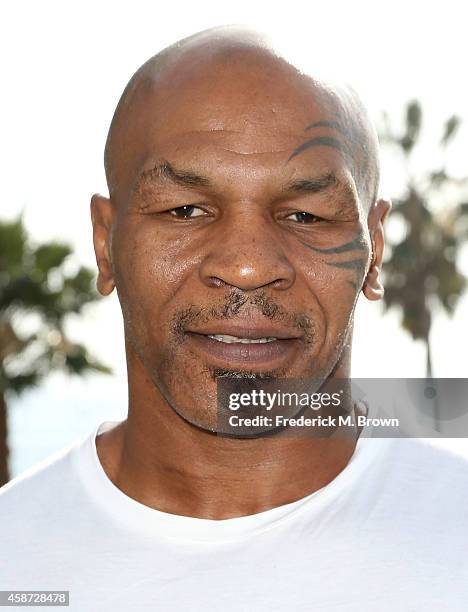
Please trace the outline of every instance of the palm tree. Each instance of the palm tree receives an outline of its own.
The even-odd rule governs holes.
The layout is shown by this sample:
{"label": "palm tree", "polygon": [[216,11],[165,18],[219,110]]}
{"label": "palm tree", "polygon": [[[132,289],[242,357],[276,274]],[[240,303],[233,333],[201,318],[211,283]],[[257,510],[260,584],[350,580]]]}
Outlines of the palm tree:
{"label": "palm tree", "polygon": [[[67,337],[64,329],[69,313],[80,313],[85,305],[99,297],[93,286],[93,273],[84,266],[70,273],[69,258],[71,251],[69,246],[55,242],[33,246],[28,238],[21,216],[13,222],[0,223],[0,486],[9,480],[8,458],[7,403],[12,394],[18,394],[37,384],[53,370],[61,369],[74,374],[80,375],[89,370],[110,373],[110,369],[89,355],[83,345],[70,341]],[[25,333],[25,327],[30,327],[29,332]]]}
{"label": "palm tree", "polygon": [[[407,172],[406,189],[401,198],[395,200],[391,216],[403,222],[404,236],[399,240],[389,244],[389,255],[384,264],[385,293],[384,302],[386,308],[399,307],[401,314],[401,325],[415,339],[422,339],[426,346],[426,377],[432,377],[433,373],[430,339],[430,333],[434,315],[442,309],[452,316],[458,301],[466,287],[466,278],[456,265],[461,246],[468,236],[468,203],[462,201],[467,179],[455,179],[448,174],[446,161],[436,170],[416,173],[412,171],[412,156],[421,143],[422,109],[417,100],[407,104],[405,128],[402,134],[397,134],[390,126],[388,117],[384,115],[385,127],[380,139],[385,143],[398,149]],[[444,154],[456,134],[460,123],[459,117],[453,116],[446,121],[439,144]]]}

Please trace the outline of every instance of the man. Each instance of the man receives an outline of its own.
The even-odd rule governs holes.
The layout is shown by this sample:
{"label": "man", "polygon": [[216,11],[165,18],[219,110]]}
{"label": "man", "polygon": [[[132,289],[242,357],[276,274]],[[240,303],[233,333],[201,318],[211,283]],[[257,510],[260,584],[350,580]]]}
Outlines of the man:
{"label": "man", "polygon": [[[125,422],[101,424],[92,435],[4,487],[0,499],[2,557],[1,590],[69,590],[72,610],[466,610],[468,605],[467,466],[462,459],[415,439],[366,439],[359,428],[347,436],[287,436],[274,432],[249,438],[219,435],[218,380],[346,379],[350,374],[353,313],[360,292],[370,301],[382,297],[380,273],[384,245],[383,224],[391,204],[377,197],[379,172],[376,135],[356,94],[302,74],[251,33],[229,28],[206,31],[164,50],[139,69],[126,87],[111,124],[104,156],[110,198],[94,195],[91,205],[99,291],[106,296],[116,287],[123,312],[128,369],[129,413]],[[375,338],[376,354],[383,349]]]}

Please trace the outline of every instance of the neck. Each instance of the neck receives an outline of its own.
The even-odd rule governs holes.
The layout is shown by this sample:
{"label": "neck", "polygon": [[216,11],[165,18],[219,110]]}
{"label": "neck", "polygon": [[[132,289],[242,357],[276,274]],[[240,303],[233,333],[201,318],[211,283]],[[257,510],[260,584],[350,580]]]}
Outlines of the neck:
{"label": "neck", "polygon": [[[270,436],[253,439],[237,439],[221,437],[199,429],[186,422],[173,411],[150,380],[143,366],[136,356],[128,350],[129,400],[128,419],[114,429],[97,437],[98,456],[110,480],[127,495],[148,506],[169,513],[211,519],[232,518],[260,512],[301,499],[328,484],[344,469],[353,454],[358,437],[342,436],[326,438]],[[345,354],[332,375],[338,378],[349,377],[349,355]]]}

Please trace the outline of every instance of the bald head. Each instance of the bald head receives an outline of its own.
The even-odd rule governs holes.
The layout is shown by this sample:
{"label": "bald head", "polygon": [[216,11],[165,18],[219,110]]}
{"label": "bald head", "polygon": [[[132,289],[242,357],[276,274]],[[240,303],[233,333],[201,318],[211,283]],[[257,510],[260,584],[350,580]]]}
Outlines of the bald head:
{"label": "bald head", "polygon": [[302,132],[303,139],[285,155],[285,164],[314,147],[335,147],[346,160],[362,202],[367,207],[376,200],[379,179],[378,146],[375,130],[363,105],[354,91],[350,87],[333,85],[303,74],[272,49],[266,40],[255,33],[237,28],[223,27],[202,32],[178,42],[158,53],[139,68],[124,90],[111,123],[105,149],[105,168],[110,195],[113,200],[126,200],[148,159],[157,157],[155,140],[166,142],[181,132],[203,136],[208,132],[215,136],[232,133],[258,133],[258,151],[251,151],[251,145],[246,147],[245,153],[266,153],[276,146],[267,138],[276,132],[287,135]]}

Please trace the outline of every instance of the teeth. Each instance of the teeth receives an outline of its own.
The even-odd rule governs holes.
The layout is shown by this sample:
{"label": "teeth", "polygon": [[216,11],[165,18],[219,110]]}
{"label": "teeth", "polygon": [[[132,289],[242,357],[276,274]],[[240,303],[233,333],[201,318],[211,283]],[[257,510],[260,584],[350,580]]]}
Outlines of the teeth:
{"label": "teeth", "polygon": [[246,344],[261,343],[266,343],[275,341],[278,339],[275,337],[268,337],[255,339],[245,338],[240,338],[235,336],[227,335],[223,335],[209,335],[208,337],[217,341],[225,343],[242,343]]}

